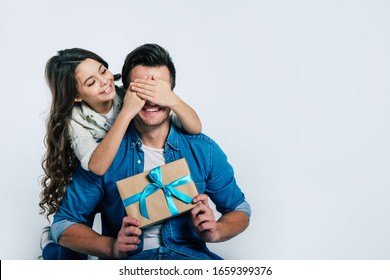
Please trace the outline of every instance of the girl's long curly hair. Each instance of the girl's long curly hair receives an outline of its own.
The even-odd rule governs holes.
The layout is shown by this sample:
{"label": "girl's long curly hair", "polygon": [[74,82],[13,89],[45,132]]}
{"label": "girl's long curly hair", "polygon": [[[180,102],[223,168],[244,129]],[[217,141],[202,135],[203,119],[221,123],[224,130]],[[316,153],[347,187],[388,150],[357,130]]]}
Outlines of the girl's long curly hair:
{"label": "girl's long curly hair", "polygon": [[108,69],[108,64],[101,57],[94,53],[80,48],[73,48],[59,51],[55,56],[48,60],[45,70],[45,77],[52,95],[52,102],[47,122],[47,127],[45,139],[45,145],[47,150],[43,158],[42,165],[44,172],[41,180],[42,190],[39,205],[41,209],[40,214],[46,213],[47,217],[56,212],[65,193],[67,186],[71,179],[72,172],[77,165],[78,161],[70,145],[69,130],[69,125],[72,114],[72,110],[75,104],[74,100],[77,94],[77,81],[75,72],[78,65],[87,58],[93,59],[101,63]]}

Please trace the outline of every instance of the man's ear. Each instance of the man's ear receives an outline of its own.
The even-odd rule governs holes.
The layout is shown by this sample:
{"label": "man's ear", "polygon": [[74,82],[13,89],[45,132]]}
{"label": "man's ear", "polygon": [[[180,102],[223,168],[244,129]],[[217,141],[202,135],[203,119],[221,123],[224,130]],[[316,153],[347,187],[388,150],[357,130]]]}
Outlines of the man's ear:
{"label": "man's ear", "polygon": [[76,96],[74,100],[74,102],[82,102],[82,98],[78,96]]}

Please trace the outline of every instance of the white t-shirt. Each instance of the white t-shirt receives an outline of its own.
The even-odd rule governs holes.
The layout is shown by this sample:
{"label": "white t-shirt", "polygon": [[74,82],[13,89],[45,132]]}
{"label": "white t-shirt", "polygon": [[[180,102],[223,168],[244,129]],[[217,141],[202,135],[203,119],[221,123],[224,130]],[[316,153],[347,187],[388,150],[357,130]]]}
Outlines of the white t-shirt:
{"label": "white t-shirt", "polygon": [[114,113],[114,107],[112,106],[110,110],[107,114],[100,114],[104,119],[105,117],[106,123],[110,126],[108,127],[112,127],[112,126],[115,120]]}
{"label": "white t-shirt", "polygon": [[[150,170],[154,168],[165,164],[165,160],[163,154],[164,149],[156,149],[152,148],[142,145],[142,149],[144,153],[144,171]],[[148,227],[143,230],[144,238],[144,245],[143,250],[146,250],[161,247],[161,235],[162,223],[158,223]]]}

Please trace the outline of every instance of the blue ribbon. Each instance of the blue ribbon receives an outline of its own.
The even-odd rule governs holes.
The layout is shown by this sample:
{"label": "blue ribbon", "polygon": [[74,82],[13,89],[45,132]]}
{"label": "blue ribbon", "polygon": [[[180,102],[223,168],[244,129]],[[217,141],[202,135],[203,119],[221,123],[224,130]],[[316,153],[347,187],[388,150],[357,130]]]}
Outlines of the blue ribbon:
{"label": "blue ribbon", "polygon": [[191,175],[187,175],[175,180],[168,184],[164,185],[162,182],[162,175],[160,167],[156,167],[150,171],[148,175],[152,182],[153,183],[148,184],[143,191],[139,193],[129,197],[123,200],[124,207],[126,207],[138,201],[139,201],[140,205],[140,212],[143,217],[150,219],[148,213],[146,203],[146,198],[150,195],[161,189],[164,193],[165,198],[169,209],[172,215],[176,215],[179,214],[178,210],[173,200],[172,196],[173,196],[189,205],[192,201],[194,199],[174,188],[178,186],[186,184],[193,181]]}

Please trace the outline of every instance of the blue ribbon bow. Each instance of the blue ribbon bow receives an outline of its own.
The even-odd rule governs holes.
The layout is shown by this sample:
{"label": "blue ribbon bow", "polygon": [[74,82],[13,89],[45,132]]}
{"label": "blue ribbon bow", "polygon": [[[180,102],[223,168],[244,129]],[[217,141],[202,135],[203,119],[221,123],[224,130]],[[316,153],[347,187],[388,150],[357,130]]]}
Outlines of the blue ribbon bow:
{"label": "blue ribbon bow", "polygon": [[191,175],[187,175],[175,180],[168,184],[164,185],[162,182],[162,175],[160,167],[156,167],[150,171],[148,175],[152,182],[153,183],[148,184],[143,191],[139,193],[125,199],[123,201],[124,206],[126,207],[138,201],[139,201],[140,205],[140,212],[143,217],[150,219],[148,213],[146,203],[146,198],[150,195],[161,189],[164,193],[165,198],[169,209],[172,215],[176,215],[179,214],[178,210],[173,200],[172,196],[173,196],[186,203],[189,204],[192,202],[192,198],[176,189],[174,189],[178,186],[183,185],[193,181]]}

